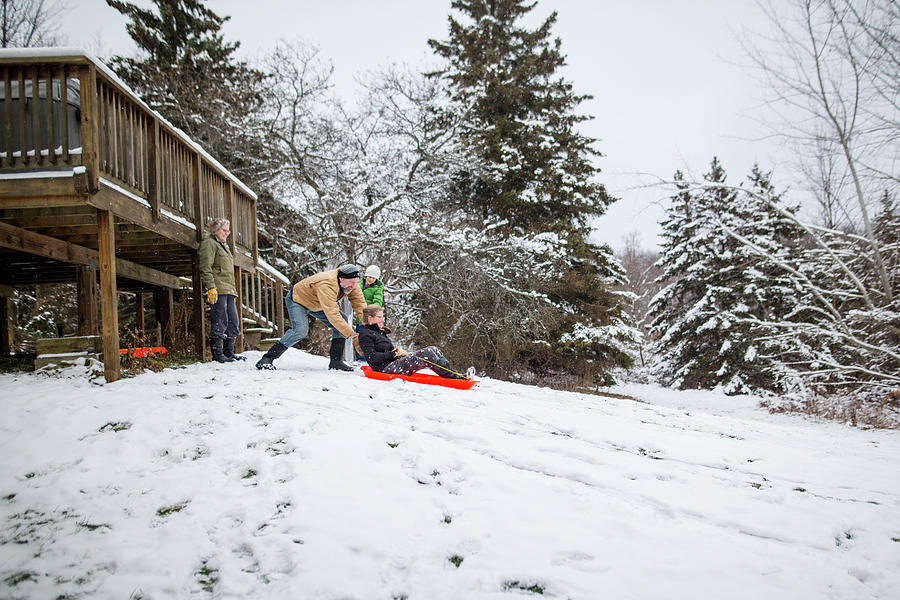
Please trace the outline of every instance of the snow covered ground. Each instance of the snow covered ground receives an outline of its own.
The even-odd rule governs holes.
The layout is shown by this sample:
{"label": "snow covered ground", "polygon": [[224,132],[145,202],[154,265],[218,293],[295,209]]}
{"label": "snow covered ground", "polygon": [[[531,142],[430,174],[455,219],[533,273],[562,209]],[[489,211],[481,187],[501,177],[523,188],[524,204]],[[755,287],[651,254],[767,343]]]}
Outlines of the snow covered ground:
{"label": "snow covered ground", "polygon": [[749,398],[669,391],[649,386],[623,386],[612,391],[638,397],[637,402],[485,380],[470,391],[364,379],[360,373],[328,372],[327,359],[290,349],[273,372],[257,372],[251,361],[232,365],[200,364],[103,385],[92,384],[78,367],[53,375],[0,375],[3,416],[0,429],[0,598],[104,598],[503,599],[521,597],[647,599],[855,599],[900,597],[900,431],[861,430],[764,412]]}

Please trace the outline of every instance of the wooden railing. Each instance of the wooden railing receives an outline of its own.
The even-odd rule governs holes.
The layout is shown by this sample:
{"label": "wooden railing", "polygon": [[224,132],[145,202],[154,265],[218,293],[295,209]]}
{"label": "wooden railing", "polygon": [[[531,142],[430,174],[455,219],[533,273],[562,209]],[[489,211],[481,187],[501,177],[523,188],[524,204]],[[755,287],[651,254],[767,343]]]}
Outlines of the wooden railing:
{"label": "wooden railing", "polygon": [[284,296],[289,286],[265,269],[259,269],[254,273],[242,273],[241,287],[243,311],[242,315],[252,319],[261,325],[271,330],[271,334],[280,337],[284,329]]}
{"label": "wooden railing", "polygon": [[[0,97],[3,102],[3,109],[0,113],[0,170],[24,169],[45,166],[82,166],[81,128],[77,93],[73,99],[72,92],[77,90],[80,67],[66,64],[17,65],[13,64],[1,64],[0,71],[3,86]],[[48,105],[53,106],[53,110],[47,110]]]}
{"label": "wooden railing", "polygon": [[0,171],[31,170],[44,167],[85,167],[89,192],[98,191],[101,177],[148,202],[156,220],[163,211],[194,225],[200,242],[206,224],[215,216],[230,218],[236,247],[256,258],[256,195],[226,170],[197,144],[151,109],[104,66],[90,57],[65,49],[35,49],[33,56],[24,56],[20,51],[0,57]]}
{"label": "wooden railing", "polygon": [[75,49],[29,49],[27,54],[21,50],[0,52],[0,173],[35,171],[69,170],[84,173],[84,193],[97,193],[102,185],[118,187],[150,207],[154,222],[166,217],[193,227],[198,245],[203,238],[205,227],[211,219],[222,215],[230,220],[236,257],[244,270],[244,311],[275,330],[282,325],[282,282],[268,270],[258,268],[256,195],[187,136],[146,105],[99,61]]}

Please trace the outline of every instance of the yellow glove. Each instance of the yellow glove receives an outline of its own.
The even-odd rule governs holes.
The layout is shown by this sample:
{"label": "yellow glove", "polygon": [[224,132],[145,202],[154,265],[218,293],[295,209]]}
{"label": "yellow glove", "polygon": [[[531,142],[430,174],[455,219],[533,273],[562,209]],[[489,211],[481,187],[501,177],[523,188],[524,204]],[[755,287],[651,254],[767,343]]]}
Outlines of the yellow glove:
{"label": "yellow glove", "polygon": [[217,300],[218,296],[217,288],[213,287],[208,290],[206,294],[208,303],[215,304]]}
{"label": "yellow glove", "polygon": [[400,348],[396,348],[395,351],[395,356],[398,358],[406,356],[409,354],[406,350]]}

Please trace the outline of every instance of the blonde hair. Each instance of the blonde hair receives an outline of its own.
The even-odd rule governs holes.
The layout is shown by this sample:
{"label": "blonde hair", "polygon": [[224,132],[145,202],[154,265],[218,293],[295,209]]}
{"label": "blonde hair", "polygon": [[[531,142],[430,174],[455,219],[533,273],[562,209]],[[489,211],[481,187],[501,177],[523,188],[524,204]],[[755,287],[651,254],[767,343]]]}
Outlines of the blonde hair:
{"label": "blonde hair", "polygon": [[363,316],[365,320],[364,324],[368,324],[369,318],[378,315],[379,313],[383,313],[383,307],[375,304],[368,304],[363,310]]}
{"label": "blonde hair", "polygon": [[227,218],[219,217],[211,220],[207,226],[207,228],[209,235],[213,235],[220,229],[226,226],[230,226],[230,222]]}

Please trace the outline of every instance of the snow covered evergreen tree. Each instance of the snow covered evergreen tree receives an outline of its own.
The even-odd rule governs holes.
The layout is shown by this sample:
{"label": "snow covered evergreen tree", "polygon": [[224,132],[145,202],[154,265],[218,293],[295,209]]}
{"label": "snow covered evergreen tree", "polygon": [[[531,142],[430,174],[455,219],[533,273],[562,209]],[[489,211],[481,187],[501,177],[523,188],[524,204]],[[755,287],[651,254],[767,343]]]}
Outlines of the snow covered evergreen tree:
{"label": "snow covered evergreen tree", "polygon": [[781,372],[776,357],[782,353],[767,340],[759,323],[783,319],[794,310],[796,303],[790,281],[781,276],[774,265],[760,257],[760,253],[784,260],[799,239],[799,231],[773,207],[782,201],[773,191],[768,175],[755,168],[749,178],[749,194],[727,185],[725,171],[715,157],[702,186],[690,186],[679,171],[675,177],[678,191],[664,223],[664,244],[659,266],[665,270],[662,280],[669,283],[651,302],[652,328],[658,337],[656,347],[660,360],[656,368],[663,381],[685,388],[720,388],[731,394],[773,389]]}
{"label": "snow covered evergreen tree", "polygon": [[482,158],[481,168],[456,173],[458,200],[479,210],[483,219],[495,218],[526,231],[540,224],[546,229],[571,229],[584,226],[591,215],[601,215],[613,200],[595,179],[599,171],[591,160],[601,155],[593,147],[595,140],[577,132],[578,124],[590,118],[575,112],[578,105],[592,96],[574,94],[572,85],[556,73],[565,63],[559,38],[553,38],[551,31],[557,17],[555,11],[535,30],[529,30],[518,24],[537,4],[523,0],[454,0],[451,5],[471,20],[465,25],[450,15],[450,36],[447,42],[428,40],[431,47],[448,62],[447,68],[436,73],[452,83],[452,98],[466,111],[461,136]]}
{"label": "snow covered evergreen tree", "polygon": [[[446,60],[446,68],[431,74],[449,82],[451,103],[442,110],[458,114],[460,143],[470,149],[475,159],[453,170],[450,203],[464,212],[471,227],[488,228],[479,249],[506,247],[507,252],[470,252],[482,266],[477,272],[503,274],[498,286],[460,269],[454,277],[481,285],[467,311],[481,312],[481,334],[467,328],[455,328],[461,345],[491,349],[495,362],[524,362],[542,375],[577,374],[589,380],[603,381],[612,367],[632,364],[630,347],[640,337],[625,309],[629,301],[613,287],[624,282],[624,271],[609,248],[588,243],[590,217],[602,214],[613,200],[597,180],[595,140],[577,132],[578,124],[589,118],[574,111],[588,96],[579,96],[557,72],[565,63],[560,40],[551,36],[557,13],[552,13],[535,31],[520,26],[520,21],[537,5],[520,0],[454,0],[451,6],[469,20],[465,23],[451,15],[448,41],[428,40],[435,52]],[[539,301],[528,313],[501,314],[519,305],[524,297]],[[420,307],[424,314],[444,315],[428,302]],[[489,255],[504,262],[486,265]]]}
{"label": "snow covered evergreen tree", "polygon": [[108,4],[130,19],[126,29],[138,47],[138,57],[115,56],[109,61],[117,74],[153,108],[199,143],[227,168],[252,185],[258,181],[258,171],[266,169],[263,134],[255,117],[261,101],[263,75],[235,57],[239,42],[225,42],[221,26],[230,17],[220,17],[205,6],[203,0],[152,0],[155,9],[146,9],[133,3],[120,0],[106,0]]}

